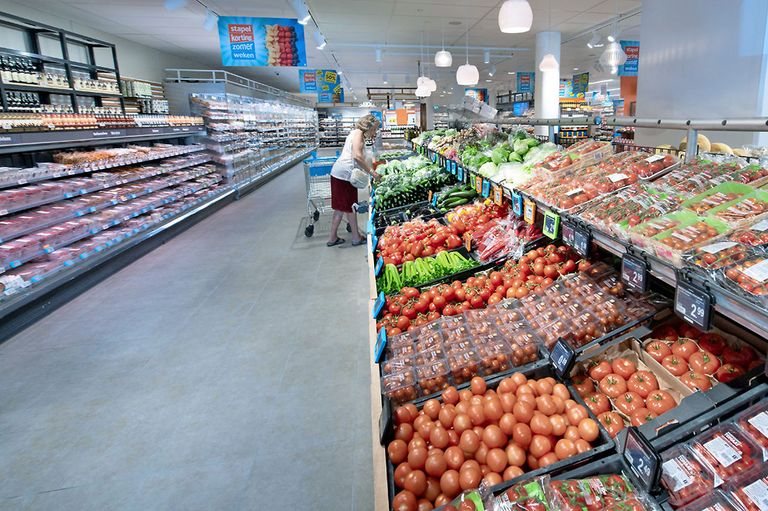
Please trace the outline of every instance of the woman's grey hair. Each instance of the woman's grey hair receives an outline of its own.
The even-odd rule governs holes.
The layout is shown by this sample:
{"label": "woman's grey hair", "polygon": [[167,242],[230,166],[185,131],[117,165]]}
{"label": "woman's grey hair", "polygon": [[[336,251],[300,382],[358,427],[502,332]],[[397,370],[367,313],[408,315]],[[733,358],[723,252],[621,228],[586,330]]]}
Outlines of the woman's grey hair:
{"label": "woman's grey hair", "polygon": [[375,126],[377,127],[380,125],[380,121],[372,114],[367,114],[357,120],[355,127],[366,133]]}

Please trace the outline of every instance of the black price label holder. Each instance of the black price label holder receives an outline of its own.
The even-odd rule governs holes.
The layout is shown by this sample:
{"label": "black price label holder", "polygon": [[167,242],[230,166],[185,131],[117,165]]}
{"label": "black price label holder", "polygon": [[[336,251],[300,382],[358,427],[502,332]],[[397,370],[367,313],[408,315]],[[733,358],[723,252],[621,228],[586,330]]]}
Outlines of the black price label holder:
{"label": "black price label holder", "polygon": [[378,317],[384,306],[386,302],[386,297],[383,291],[381,291],[378,296],[374,304],[372,312],[372,318],[375,319]]}
{"label": "black price label holder", "polygon": [[591,235],[590,231],[584,228],[576,226],[574,228],[573,243],[572,247],[582,258],[587,259],[589,258],[591,250]]}
{"label": "black price label holder", "polygon": [[713,299],[709,291],[696,285],[682,280],[682,275],[678,274],[674,305],[674,309],[675,313],[687,322],[703,331],[707,331],[711,328]]}
{"label": "black price label holder", "polygon": [[375,344],[375,361],[377,364],[380,363],[387,341],[386,328],[382,326],[377,337],[377,340]]}
{"label": "black price label holder", "polygon": [[561,236],[564,244],[565,244],[573,248],[574,244],[575,230],[575,225],[567,221],[563,220],[561,223]]}
{"label": "black price label holder", "polygon": [[626,429],[625,438],[622,453],[622,457],[626,463],[629,469],[629,474],[642,489],[650,493],[654,491],[658,486],[662,471],[662,462],[661,457],[656,451],[650,443],[639,431],[635,426],[631,426]]}
{"label": "black price label holder", "polygon": [[561,337],[557,341],[550,352],[550,363],[558,375],[563,379],[568,377],[576,359],[576,352],[566,340]]}
{"label": "black price label holder", "polygon": [[625,253],[622,258],[621,277],[626,286],[631,289],[640,293],[645,293],[648,289],[648,264],[644,259],[633,255],[629,253]]}

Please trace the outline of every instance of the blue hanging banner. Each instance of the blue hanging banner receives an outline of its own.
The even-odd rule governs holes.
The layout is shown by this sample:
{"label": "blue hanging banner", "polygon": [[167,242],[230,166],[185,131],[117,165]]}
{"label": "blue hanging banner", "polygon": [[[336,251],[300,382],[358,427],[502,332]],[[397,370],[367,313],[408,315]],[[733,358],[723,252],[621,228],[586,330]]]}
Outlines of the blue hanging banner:
{"label": "blue hanging banner", "polygon": [[303,25],[299,24],[297,19],[277,18],[227,17],[223,16],[218,18],[218,29],[223,66],[284,66],[303,67],[307,66]]}

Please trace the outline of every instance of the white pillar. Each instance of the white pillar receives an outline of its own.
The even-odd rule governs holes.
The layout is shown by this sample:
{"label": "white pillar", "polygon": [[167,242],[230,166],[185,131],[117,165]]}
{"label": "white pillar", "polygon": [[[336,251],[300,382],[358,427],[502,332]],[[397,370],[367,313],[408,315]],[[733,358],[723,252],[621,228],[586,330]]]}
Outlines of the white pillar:
{"label": "white pillar", "polygon": [[[543,73],[538,67],[545,54],[552,53],[559,64],[560,59],[561,33],[549,31],[536,33],[535,66],[535,117],[540,118],[559,118],[560,107],[559,98],[560,70]],[[549,127],[545,126],[539,126],[535,128],[536,135],[547,135]]]}

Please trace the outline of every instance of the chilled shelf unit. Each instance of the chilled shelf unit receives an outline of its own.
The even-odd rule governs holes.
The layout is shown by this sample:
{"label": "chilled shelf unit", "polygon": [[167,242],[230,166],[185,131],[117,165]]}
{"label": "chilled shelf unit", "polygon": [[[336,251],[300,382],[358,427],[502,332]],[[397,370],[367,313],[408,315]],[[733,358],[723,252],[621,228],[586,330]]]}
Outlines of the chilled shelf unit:
{"label": "chilled shelf unit", "polygon": [[201,141],[211,153],[213,159],[221,168],[221,172],[230,183],[243,186],[266,176],[282,165],[285,160],[310,151],[318,146],[317,115],[314,109],[284,103],[230,94],[191,94],[191,110],[204,119],[208,132]]}

